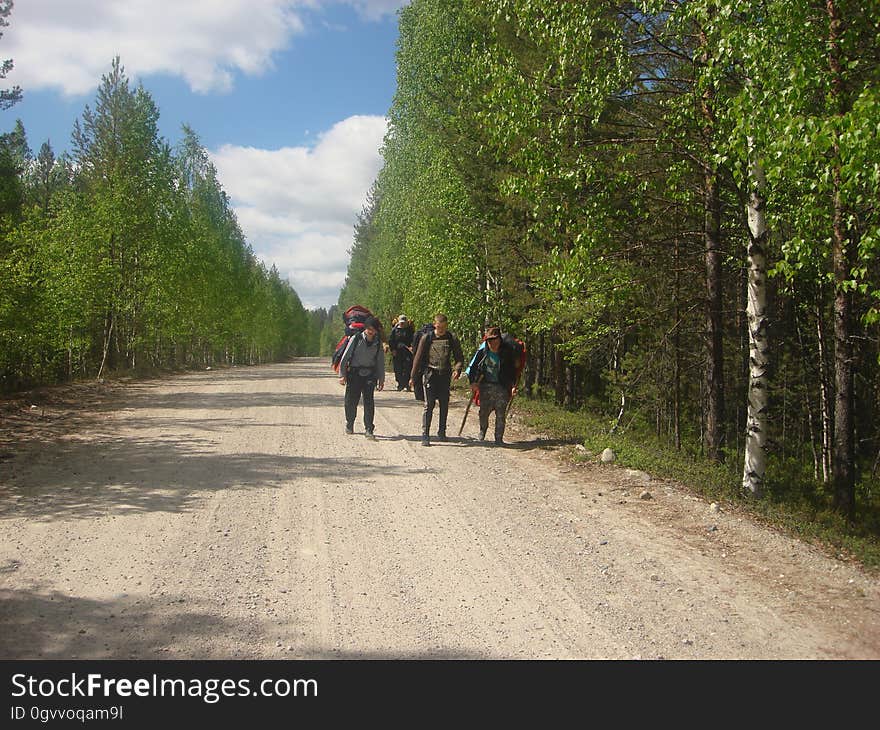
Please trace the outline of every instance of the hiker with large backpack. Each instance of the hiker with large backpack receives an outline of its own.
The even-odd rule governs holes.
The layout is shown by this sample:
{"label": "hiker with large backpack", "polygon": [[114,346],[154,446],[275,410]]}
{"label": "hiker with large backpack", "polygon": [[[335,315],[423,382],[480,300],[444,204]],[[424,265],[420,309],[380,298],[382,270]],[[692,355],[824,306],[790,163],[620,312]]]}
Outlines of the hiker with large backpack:
{"label": "hiker with large backpack", "polygon": [[493,410],[495,414],[494,433],[494,441],[496,445],[504,445],[507,410],[510,402],[517,392],[517,386],[525,361],[525,345],[508,334],[502,334],[498,326],[487,327],[481,346],[472,358],[466,370],[471,385],[472,397],[479,405],[479,437],[481,441],[485,440],[489,424],[489,417]]}
{"label": "hiker with large backpack", "polygon": [[400,314],[390,333],[388,343],[397,384],[397,391],[410,390],[409,381],[413,355],[412,341],[414,333],[412,324],[406,315]]}
{"label": "hiker with large backpack", "polygon": [[[353,305],[346,310],[342,315],[344,326],[344,332],[336,346],[333,354],[331,358],[331,366],[334,372],[339,372],[339,367],[340,361],[350,341],[351,337],[362,332],[366,321],[374,316],[370,310],[360,305]],[[381,328],[379,331],[381,337]]]}
{"label": "hiker with large backpack", "polygon": [[418,378],[422,378],[425,400],[422,428],[422,446],[430,446],[430,430],[435,404],[439,403],[438,440],[446,441],[447,421],[451,381],[459,379],[463,366],[463,356],[459,340],[448,328],[448,320],[445,314],[437,314],[433,321],[434,329],[420,338],[417,349],[414,355],[410,381],[411,387]]}
{"label": "hiker with large backpack", "polygon": [[384,390],[385,366],[384,354],[379,333],[381,326],[378,320],[371,316],[363,324],[363,330],[350,336],[338,366],[340,376],[339,381],[345,388],[345,434],[353,434],[358,405],[363,396],[365,438],[374,440],[374,417],[375,413],[374,390]]}
{"label": "hiker with large backpack", "polygon": [[[418,349],[418,345],[421,338],[427,334],[432,334],[434,330],[433,322],[425,324],[413,334],[412,351],[414,356]],[[424,402],[425,398],[424,393],[424,387],[421,375],[417,377],[411,377],[409,383],[412,390],[417,401]]]}

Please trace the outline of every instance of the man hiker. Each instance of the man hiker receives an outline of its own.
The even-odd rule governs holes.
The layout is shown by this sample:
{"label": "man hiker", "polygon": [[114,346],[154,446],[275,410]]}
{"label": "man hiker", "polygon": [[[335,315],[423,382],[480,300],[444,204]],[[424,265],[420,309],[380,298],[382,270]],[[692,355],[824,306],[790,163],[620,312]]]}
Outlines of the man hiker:
{"label": "man hiker", "polygon": [[[434,326],[431,322],[425,324],[413,333],[412,349],[413,355],[417,351],[420,340],[423,336],[433,331]],[[423,382],[421,377],[415,377],[410,382],[415,400],[425,403]]]}
{"label": "man hiker", "polygon": [[503,339],[499,326],[487,327],[484,338],[484,345],[479,348],[471,360],[466,371],[474,397],[479,399],[479,437],[481,441],[485,439],[488,428],[490,413],[495,412],[494,440],[497,445],[503,445],[508,403],[517,391],[516,385],[519,377],[518,366],[519,355],[511,338]]}
{"label": "man hiker", "polygon": [[384,390],[384,355],[379,334],[380,325],[374,316],[365,321],[363,331],[351,337],[339,363],[340,384],[345,385],[345,434],[352,434],[358,406],[362,395],[364,409],[363,418],[366,439],[374,440],[374,389]]}
{"label": "man hiker", "polygon": [[388,344],[391,354],[398,391],[410,391],[409,380],[413,357],[412,344],[414,332],[413,326],[406,316],[402,314],[397,318],[397,322],[391,331]]}
{"label": "man hiker", "polygon": [[414,355],[412,369],[409,383],[411,387],[416,379],[421,377],[424,387],[425,402],[422,427],[422,446],[430,446],[430,430],[435,403],[439,403],[438,439],[446,442],[447,419],[450,394],[451,381],[460,377],[463,365],[463,356],[459,340],[448,328],[448,320],[445,314],[439,313],[433,318],[434,330],[422,336]]}

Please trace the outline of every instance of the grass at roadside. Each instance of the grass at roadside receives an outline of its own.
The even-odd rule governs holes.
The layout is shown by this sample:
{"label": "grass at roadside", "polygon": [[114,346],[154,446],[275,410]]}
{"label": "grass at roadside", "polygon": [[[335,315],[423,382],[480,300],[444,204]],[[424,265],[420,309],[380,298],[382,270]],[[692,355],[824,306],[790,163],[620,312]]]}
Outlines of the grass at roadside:
{"label": "grass at roadside", "polygon": [[569,411],[545,400],[517,397],[513,411],[523,424],[552,438],[575,439],[584,444],[589,453],[579,458],[596,459],[607,446],[614,450],[617,464],[647,472],[656,477],[671,479],[688,489],[714,501],[732,503],[768,524],[821,547],[836,556],[857,561],[872,572],[880,572],[880,497],[877,483],[860,485],[857,497],[859,510],[853,523],[849,523],[831,508],[831,497],[826,488],[801,472],[801,466],[791,463],[781,464],[771,459],[763,497],[756,498],[743,492],[741,486],[742,460],[737,454],[730,454],[725,465],[714,464],[697,454],[680,451],[658,439],[652,431],[632,427],[609,436],[609,420],[587,410]]}

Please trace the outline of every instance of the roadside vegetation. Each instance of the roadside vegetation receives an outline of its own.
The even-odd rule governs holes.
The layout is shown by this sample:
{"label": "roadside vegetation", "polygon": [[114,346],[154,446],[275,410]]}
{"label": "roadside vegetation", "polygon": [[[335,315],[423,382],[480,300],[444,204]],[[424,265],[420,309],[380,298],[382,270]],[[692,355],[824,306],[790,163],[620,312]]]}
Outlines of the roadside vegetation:
{"label": "roadside vegetation", "polygon": [[805,534],[839,526],[841,549],[875,531],[880,456],[880,59],[877,4],[838,0],[710,0],[609,3],[602,0],[414,0],[400,11],[397,89],[383,151],[384,165],[358,223],[340,311],[359,302],[388,321],[403,311],[419,326],[441,311],[472,352],[486,326],[496,325],[525,341],[530,355],[522,383],[529,392],[547,394],[560,410],[555,418],[595,447],[609,432],[626,462],[675,472],[696,486],[745,501]]}
{"label": "roadside vegetation", "polygon": [[316,351],[321,314],[307,314],[296,292],[274,267],[268,268],[255,255],[244,236],[207,153],[194,130],[184,126],[182,142],[173,149],[158,133],[159,110],[144,86],[132,86],[118,57],[102,80],[93,105],[87,105],[72,131],[72,152],[57,156],[47,139],[34,154],[21,121],[0,138],[0,394],[40,385],[115,375],[276,361]]}

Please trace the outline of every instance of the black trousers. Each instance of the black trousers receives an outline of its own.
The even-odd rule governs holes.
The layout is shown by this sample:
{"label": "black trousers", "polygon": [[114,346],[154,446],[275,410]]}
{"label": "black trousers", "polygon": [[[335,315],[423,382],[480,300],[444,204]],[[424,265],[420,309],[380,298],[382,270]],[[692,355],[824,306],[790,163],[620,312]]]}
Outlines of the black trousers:
{"label": "black trousers", "polygon": [[414,396],[416,400],[424,402],[425,398],[424,391],[424,386],[423,375],[419,373],[413,380],[413,390]]}
{"label": "black trousers", "polygon": [[375,412],[374,397],[374,392],[376,385],[376,380],[371,376],[363,377],[351,371],[347,375],[345,394],[345,414],[347,427],[353,427],[357,414],[358,405],[363,395],[363,421],[366,432],[374,431],[374,416]]}
{"label": "black trousers", "polygon": [[435,404],[439,403],[439,413],[438,434],[442,435],[446,434],[452,372],[435,370],[426,367],[423,377],[425,404],[423,414],[423,435],[428,435],[430,431]]}
{"label": "black trousers", "polygon": [[413,355],[407,350],[399,350],[393,354],[392,359],[393,366],[398,389],[404,389],[408,387]]}

